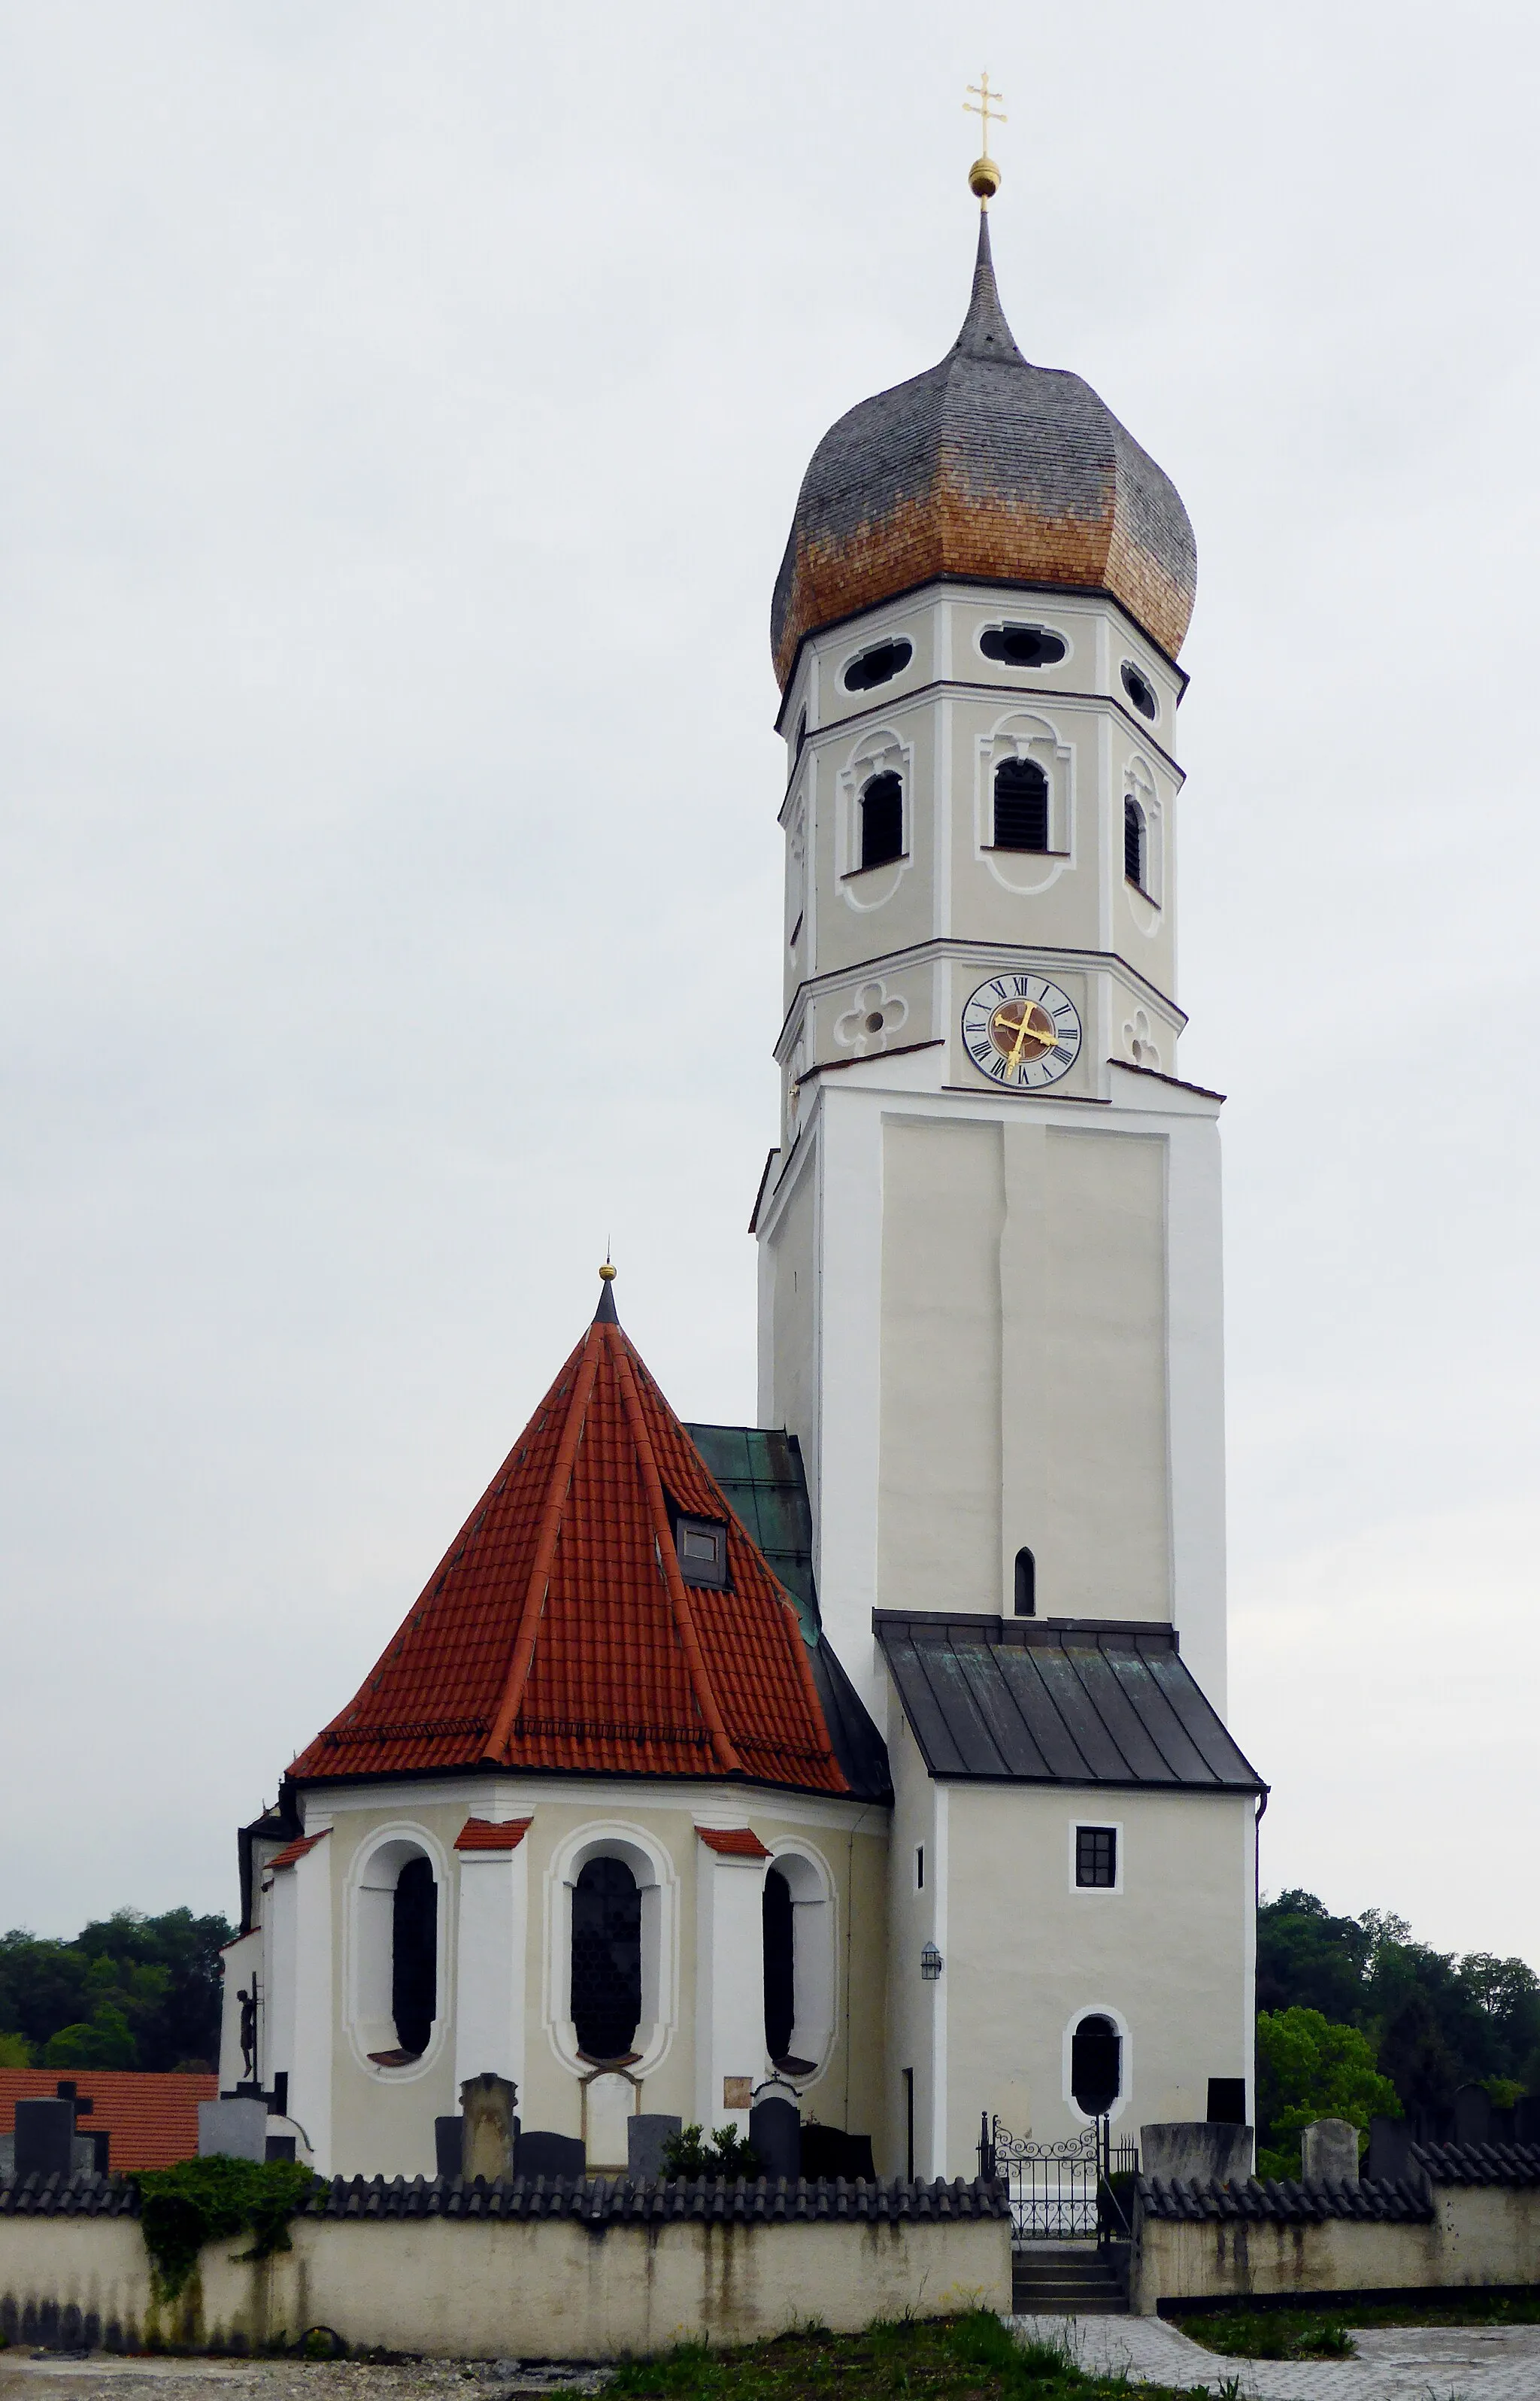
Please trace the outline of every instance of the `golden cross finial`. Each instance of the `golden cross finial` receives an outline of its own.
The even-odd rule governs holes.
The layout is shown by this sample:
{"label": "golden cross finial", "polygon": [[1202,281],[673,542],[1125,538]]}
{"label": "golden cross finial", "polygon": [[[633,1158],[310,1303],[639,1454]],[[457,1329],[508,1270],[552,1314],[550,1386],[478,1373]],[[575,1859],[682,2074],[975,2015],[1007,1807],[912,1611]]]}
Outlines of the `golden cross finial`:
{"label": "golden cross finial", "polygon": [[983,140],[981,156],[970,172],[970,187],[985,207],[999,187],[1000,172],[988,154],[988,136],[991,118],[998,123],[1008,121],[1000,103],[1004,96],[990,89],[988,69],[982,71],[980,84],[966,87],[972,97],[964,100],[964,111],[981,117]]}
{"label": "golden cross finial", "polygon": [[998,105],[1004,96],[990,89],[988,69],[982,72],[980,85],[967,87],[968,92],[974,98],[965,99],[963,105],[966,112],[981,116],[983,136],[982,148],[985,155],[988,154],[988,130],[991,116],[998,122],[1008,121],[1002,109]]}

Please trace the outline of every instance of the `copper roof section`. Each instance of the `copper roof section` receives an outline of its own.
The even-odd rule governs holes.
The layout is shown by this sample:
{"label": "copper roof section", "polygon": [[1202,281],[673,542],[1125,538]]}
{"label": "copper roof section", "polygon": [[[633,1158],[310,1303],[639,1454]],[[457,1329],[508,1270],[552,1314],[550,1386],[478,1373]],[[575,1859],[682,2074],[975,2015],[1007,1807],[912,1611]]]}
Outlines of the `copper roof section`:
{"label": "copper roof section", "polygon": [[932,370],[859,404],[825,434],[803,481],[771,607],[771,643],[776,674],[785,689],[803,637],[939,577],[1110,593],[1173,660],[1189,626],[1195,596],[1196,555],[1192,525],[1175,487],[1084,380],[1071,373],[1035,366],[1024,357],[1000,308],[986,217],[982,217],[971,306],[952,350]]}
{"label": "copper roof section", "polygon": [[[362,1688],[293,1764],[298,1781],[491,1765],[525,1770],[720,1778],[727,1776],[833,1794],[851,1790],[833,1748],[797,1614],[617,1321],[608,1283],[595,1318]],[[671,1512],[727,1521],[729,1588],[687,1585],[679,1571]]]}

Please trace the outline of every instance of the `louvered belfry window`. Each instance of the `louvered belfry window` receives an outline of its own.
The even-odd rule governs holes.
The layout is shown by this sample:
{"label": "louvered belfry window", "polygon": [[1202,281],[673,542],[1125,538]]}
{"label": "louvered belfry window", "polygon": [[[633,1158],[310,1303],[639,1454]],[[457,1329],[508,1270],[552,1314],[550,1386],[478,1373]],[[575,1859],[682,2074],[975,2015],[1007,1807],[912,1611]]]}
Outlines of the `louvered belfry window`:
{"label": "louvered belfry window", "polygon": [[630,2054],[641,2012],[641,1897],[632,1872],[622,1859],[603,1857],[587,1861],[577,1879],[572,1906],[571,2008],[579,2050],[591,2060],[617,2060]]}
{"label": "louvered belfry window", "polygon": [[1126,879],[1142,889],[1145,882],[1144,827],[1142,816],[1137,803],[1130,798],[1124,798],[1124,867]]}
{"label": "louvered belfry window", "polygon": [[1043,769],[1029,760],[1007,759],[997,767],[994,781],[994,847],[1025,852],[1046,852],[1049,846],[1049,789]]}
{"label": "louvered belfry window", "polygon": [[865,870],[897,859],[903,853],[903,789],[899,774],[890,771],[873,777],[861,793],[861,868]]}

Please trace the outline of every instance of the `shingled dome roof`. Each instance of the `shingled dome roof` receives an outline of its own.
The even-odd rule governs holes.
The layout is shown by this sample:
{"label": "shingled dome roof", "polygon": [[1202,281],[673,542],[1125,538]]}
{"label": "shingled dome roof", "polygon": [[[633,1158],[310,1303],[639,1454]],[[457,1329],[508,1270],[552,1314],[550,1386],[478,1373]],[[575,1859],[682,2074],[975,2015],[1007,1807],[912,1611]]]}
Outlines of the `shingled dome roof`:
{"label": "shingled dome roof", "polygon": [[969,312],[951,351],[932,370],[859,404],[825,434],[804,478],[772,601],[771,636],[775,670],[784,689],[803,637],[939,576],[1111,593],[1165,653],[1175,658],[1189,625],[1195,595],[1196,553],[1191,522],[1176,487],[1082,377],[1030,364],[1018,349],[999,302],[985,217]]}
{"label": "shingled dome roof", "polygon": [[[825,1689],[841,1724],[842,1672],[814,1658],[795,1609],[619,1324],[607,1283],[595,1318],[361,1689],[292,1765],[297,1783],[369,1775],[485,1768],[745,1779],[825,1793],[852,1791],[825,1712]],[[727,1584],[715,1589],[684,1580],[675,1535],[679,1516],[726,1526]]]}

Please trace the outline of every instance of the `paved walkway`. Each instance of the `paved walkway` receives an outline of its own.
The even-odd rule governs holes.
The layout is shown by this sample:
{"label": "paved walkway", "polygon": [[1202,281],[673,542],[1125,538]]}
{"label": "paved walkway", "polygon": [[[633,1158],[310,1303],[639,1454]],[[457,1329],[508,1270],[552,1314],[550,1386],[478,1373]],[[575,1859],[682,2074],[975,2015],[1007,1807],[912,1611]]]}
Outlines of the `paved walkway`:
{"label": "paved walkway", "polygon": [[1500,2328],[1450,2326],[1364,2329],[1353,2333],[1359,2356],[1352,2362],[1312,2361],[1296,2363],[1231,2359],[1207,2352],[1161,2319],[1131,2317],[1042,2317],[1013,2318],[1015,2329],[1046,2340],[1065,2339],[1077,2361],[1089,2370],[1128,2375],[1131,2380],[1219,2393],[1234,2380],[1248,2401],[1540,2401],[1540,2326]]}

